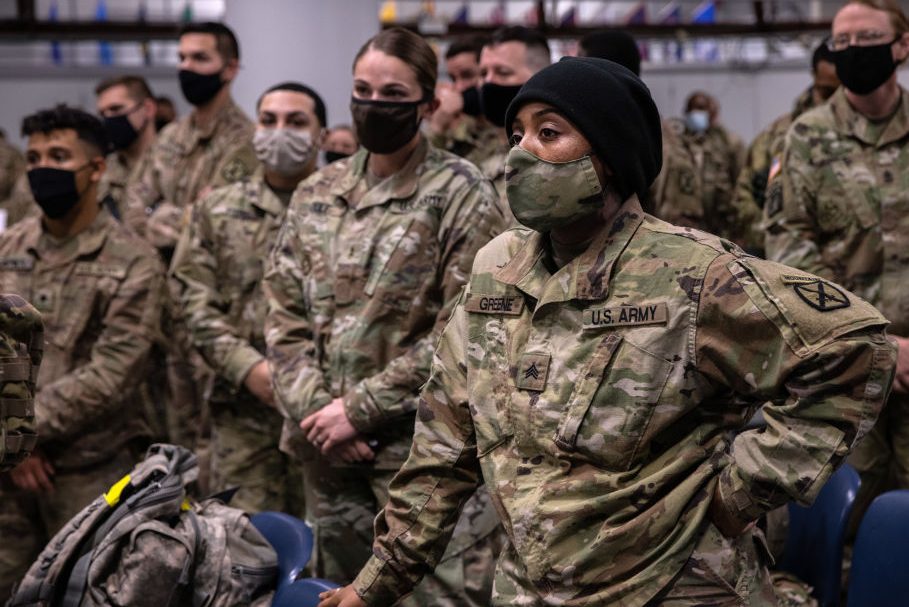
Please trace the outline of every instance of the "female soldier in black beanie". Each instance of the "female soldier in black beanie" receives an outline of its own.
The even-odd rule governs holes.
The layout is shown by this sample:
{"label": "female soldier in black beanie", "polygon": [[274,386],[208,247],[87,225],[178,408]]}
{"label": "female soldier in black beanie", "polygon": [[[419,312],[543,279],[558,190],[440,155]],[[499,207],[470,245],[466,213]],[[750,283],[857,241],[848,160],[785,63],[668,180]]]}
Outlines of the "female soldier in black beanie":
{"label": "female soldier in black beanie", "polygon": [[[322,607],[389,606],[435,565],[451,535],[457,511],[478,484],[485,481],[511,542],[496,572],[493,605],[586,607],[621,606],[775,605],[762,536],[752,523],[763,513],[790,500],[810,502],[879,412],[890,384],[895,352],[884,336],[885,320],[869,305],[836,286],[811,275],[744,255],[735,245],[705,233],[664,223],[644,213],[639,201],[660,169],[660,122],[647,88],[628,70],[603,59],[564,59],[530,79],[506,112],[513,143],[506,170],[508,203],[523,225],[500,236],[478,252],[469,283],[437,346],[430,381],[424,386],[410,458],[391,483],[391,500],[377,519],[373,557],[349,588],[324,593]],[[732,434],[764,402],[767,429]]]}

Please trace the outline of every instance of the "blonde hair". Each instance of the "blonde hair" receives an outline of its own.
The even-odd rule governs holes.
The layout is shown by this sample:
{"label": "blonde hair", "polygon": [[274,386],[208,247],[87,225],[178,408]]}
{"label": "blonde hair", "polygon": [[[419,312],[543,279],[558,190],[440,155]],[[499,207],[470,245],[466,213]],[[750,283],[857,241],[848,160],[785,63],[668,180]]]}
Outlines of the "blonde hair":
{"label": "blonde hair", "polygon": [[896,0],[849,0],[846,4],[856,4],[888,13],[891,24],[898,36],[909,32],[909,20]]}

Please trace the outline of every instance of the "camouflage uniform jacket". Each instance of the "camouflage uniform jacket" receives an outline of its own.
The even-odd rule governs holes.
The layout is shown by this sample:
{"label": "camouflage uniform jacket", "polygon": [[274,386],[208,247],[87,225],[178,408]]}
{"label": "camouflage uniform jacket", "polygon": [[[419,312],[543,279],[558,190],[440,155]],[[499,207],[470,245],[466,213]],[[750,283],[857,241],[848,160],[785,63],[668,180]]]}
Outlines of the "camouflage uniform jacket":
{"label": "camouflage uniform jacket", "polygon": [[252,367],[265,359],[264,327],[267,305],[262,289],[263,267],[280,228],[286,210],[284,204],[265,182],[261,167],[250,177],[213,191],[193,207],[192,218],[181,240],[188,244],[179,248],[173,262],[172,272],[183,285],[181,306],[194,344],[217,375],[212,398],[217,401],[236,401],[237,397],[256,406],[260,403],[242,384]]}
{"label": "camouflage uniform jacket", "polygon": [[768,258],[815,273],[838,282],[873,304],[893,323],[891,329],[896,335],[909,336],[909,167],[909,93],[903,89],[900,106],[888,122],[876,125],[851,108],[842,87],[833,95],[828,103],[804,114],[795,122],[787,135],[781,173],[768,187],[766,247]]}
{"label": "camouflage uniform jacket", "polygon": [[42,313],[46,327],[46,344],[37,384],[35,414],[39,443],[56,468],[76,468],[96,464],[118,453],[129,440],[147,433],[139,406],[135,404],[135,386],[146,371],[146,359],[158,328],[164,272],[155,251],[102,210],[90,227],[72,238],[57,240],[45,232],[40,218],[28,218],[0,236],[0,290],[22,294]]}
{"label": "camouflage uniform jacket", "polygon": [[671,119],[663,123],[663,169],[651,189],[656,211],[655,215],[673,224],[701,229],[730,239],[742,245],[749,247],[756,243],[748,242],[751,218],[737,216],[732,203],[732,192],[737,174],[736,154],[725,130],[718,127],[712,127],[703,135],[688,133],[680,119]]}
{"label": "camouflage uniform jacket", "polygon": [[29,217],[40,217],[41,213],[40,208],[34,200],[26,173],[22,173],[16,181],[8,198],[0,203],[0,207],[6,212],[6,228],[8,229],[23,220]]}
{"label": "camouflage uniform jacket", "polygon": [[428,378],[433,346],[467,277],[476,251],[500,231],[502,220],[496,211],[494,191],[488,181],[469,163],[422,141],[405,167],[369,190],[366,172],[368,153],[362,149],[350,158],[333,163],[303,182],[296,190],[270,260],[265,288],[269,301],[266,336],[277,401],[288,418],[296,422],[342,396],[348,418],[361,433],[375,437],[381,446],[375,466],[396,470],[407,456],[412,436],[412,422],[420,387]]}
{"label": "camouflage uniform jacket", "polygon": [[797,98],[793,110],[779,117],[755,137],[747,151],[745,163],[736,181],[735,205],[746,209],[750,216],[760,222],[760,211],[764,206],[766,188],[771,167],[775,161],[781,160],[786,133],[795,119],[813,107],[812,88],[808,88]]}
{"label": "camouflage uniform jacket", "polygon": [[[871,428],[888,392],[895,362],[895,348],[884,336],[885,319],[869,304],[808,274],[746,255],[731,243],[699,231],[673,226],[643,213],[636,197],[624,203],[613,224],[599,233],[585,253],[551,275],[543,235],[523,229],[509,230],[478,252],[469,283],[441,337],[419,407],[410,457],[391,484],[389,504],[377,519],[374,555],[353,584],[371,607],[390,604],[434,564],[445,547],[460,505],[484,480],[527,578],[521,582],[551,603],[571,607],[611,605],[643,606],[675,577],[705,529],[708,503],[716,490],[735,520],[748,521],[787,501],[810,502],[859,438]],[[822,311],[798,295],[821,284],[845,304]],[[756,408],[766,402],[767,430],[741,432],[730,446],[730,431],[744,424]]]}
{"label": "camouflage uniform jacket", "polygon": [[20,176],[25,173],[25,158],[21,152],[5,140],[0,139],[0,208],[4,208],[6,202],[12,194],[15,185]]}
{"label": "camouflage uniform jacket", "polygon": [[[119,152],[113,152],[106,157],[106,169],[99,185],[99,200],[116,210],[117,215],[122,219],[124,215],[126,202],[126,194],[128,189],[141,178],[150,162],[150,153],[143,153],[135,164],[131,166],[129,161],[125,155]],[[109,197],[110,202],[106,202]]]}
{"label": "camouflage uniform jacket", "polygon": [[497,200],[500,210],[508,225],[517,225],[508,204],[505,189],[505,164],[510,145],[503,141],[504,130],[469,116],[463,116],[462,120],[449,136],[430,135],[430,141],[438,147],[462,157],[476,165],[480,170],[492,183],[498,196]]}
{"label": "camouflage uniform jacket", "polygon": [[[193,114],[167,126],[160,132],[155,144],[147,154],[149,158],[139,179],[127,191],[125,218],[128,224],[141,235],[145,235],[147,222],[157,221],[179,234],[185,209],[193,204],[207,186],[218,187],[249,176],[258,165],[251,143],[254,125],[241,110],[231,102],[224,107],[205,129],[196,128],[193,121]],[[175,241],[153,243],[161,250],[173,249]]]}

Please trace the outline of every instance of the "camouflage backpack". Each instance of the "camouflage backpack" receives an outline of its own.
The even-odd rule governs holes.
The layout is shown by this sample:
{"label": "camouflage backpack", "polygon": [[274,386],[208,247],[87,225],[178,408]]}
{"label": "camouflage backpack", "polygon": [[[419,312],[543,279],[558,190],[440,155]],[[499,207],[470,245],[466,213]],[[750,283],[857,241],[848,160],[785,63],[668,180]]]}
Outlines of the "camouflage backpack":
{"label": "camouflage backpack", "polygon": [[33,424],[35,383],[42,356],[44,327],[40,314],[19,295],[1,294],[0,299],[0,472],[9,470],[27,457],[35,447],[37,438]]}
{"label": "camouflage backpack", "polygon": [[196,504],[187,498],[186,485],[196,479],[199,470],[193,453],[176,445],[152,444],[144,461],[67,523],[50,541],[21,582],[6,606],[89,607],[111,606],[147,607],[225,607],[253,605],[263,607],[270,605],[277,578],[277,558],[271,546],[251,524],[246,514],[213,498]]}

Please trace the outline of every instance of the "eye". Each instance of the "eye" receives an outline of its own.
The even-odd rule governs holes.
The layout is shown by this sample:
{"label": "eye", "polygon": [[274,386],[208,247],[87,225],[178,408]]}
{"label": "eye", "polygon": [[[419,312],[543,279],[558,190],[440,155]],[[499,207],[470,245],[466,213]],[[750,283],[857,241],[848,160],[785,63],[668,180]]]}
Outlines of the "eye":
{"label": "eye", "polygon": [[369,87],[362,85],[354,85],[354,91],[355,95],[359,97],[370,97],[370,92]]}
{"label": "eye", "polygon": [[553,139],[558,137],[559,133],[553,129],[548,127],[544,127],[540,129],[540,137],[543,139]]}

